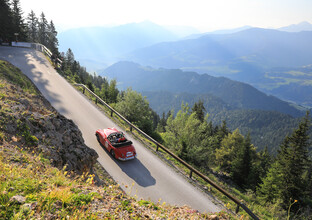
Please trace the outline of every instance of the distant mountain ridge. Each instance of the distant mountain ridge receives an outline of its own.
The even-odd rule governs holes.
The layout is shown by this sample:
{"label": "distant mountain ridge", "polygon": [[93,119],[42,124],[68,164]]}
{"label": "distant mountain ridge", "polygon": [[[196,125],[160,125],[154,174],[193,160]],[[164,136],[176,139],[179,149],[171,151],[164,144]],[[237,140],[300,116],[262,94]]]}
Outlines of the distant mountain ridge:
{"label": "distant mountain ridge", "polygon": [[287,26],[279,28],[277,29],[281,31],[293,32],[308,31],[312,31],[312,24],[308,23],[310,22],[305,21],[303,22],[301,22],[297,24],[294,24]]}
{"label": "distant mountain ridge", "polygon": [[248,29],[252,28],[254,27],[250,26],[246,25],[247,26],[244,26],[232,29],[217,30],[215,31],[202,33],[189,35],[189,36],[184,37],[183,40],[190,39],[194,39],[205,36],[205,35],[214,34],[230,34],[234,33]]}
{"label": "distant mountain ridge", "polygon": [[312,63],[311,59],[312,55],[312,32],[307,31],[305,32],[292,33],[268,29],[252,28],[230,34],[211,34],[203,36],[199,38],[172,42],[159,43],[148,47],[136,50],[125,56],[124,59],[145,65],[149,65],[157,67],[170,68],[180,68],[197,69],[201,72],[211,69],[211,66],[229,66],[238,62],[255,63],[267,67],[293,67],[307,65]]}
{"label": "distant mountain ridge", "polygon": [[[146,47],[160,42],[177,40],[179,36],[177,36],[166,28],[163,27],[148,21],[145,21],[140,23],[133,23],[112,27],[91,27],[72,29],[59,33],[58,35],[60,47],[59,46],[60,51],[67,51],[68,48],[71,48],[75,55],[76,59],[80,61],[83,64],[87,64],[86,67],[94,70],[94,67],[102,68],[116,61],[120,55],[136,49]],[[88,64],[93,63],[92,66]]]}
{"label": "distant mountain ridge", "polygon": [[210,94],[221,99],[226,103],[236,108],[247,109],[256,109],[277,111],[295,116],[301,116],[303,113],[286,102],[280,100],[272,96],[268,96],[247,84],[235,81],[222,77],[215,77],[204,74],[201,75],[194,72],[183,72],[182,70],[174,69],[154,69],[150,67],[145,67],[135,63],[123,61],[112,65],[101,72],[100,75],[111,78],[115,78],[119,84],[118,85],[119,88],[124,90],[128,87],[132,87],[134,90],[142,92],[155,91],[166,91],[175,93]]}

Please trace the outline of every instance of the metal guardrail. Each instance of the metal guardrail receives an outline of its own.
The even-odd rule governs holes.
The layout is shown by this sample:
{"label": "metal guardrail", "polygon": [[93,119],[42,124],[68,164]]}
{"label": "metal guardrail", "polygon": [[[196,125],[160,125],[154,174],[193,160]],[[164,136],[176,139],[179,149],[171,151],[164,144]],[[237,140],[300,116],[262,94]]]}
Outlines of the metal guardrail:
{"label": "metal guardrail", "polygon": [[[41,44],[37,43],[31,43],[31,48],[35,49],[39,51],[40,51],[48,56],[52,59],[52,57],[53,53],[45,46]],[[62,60],[58,58],[53,58],[56,60],[52,62],[56,62],[55,63],[59,68],[62,64]]]}
{"label": "metal guardrail", "polygon": [[11,42],[11,44],[14,48],[15,47],[32,48],[45,54],[56,64],[59,68],[62,64],[62,60],[56,57],[53,57],[53,53],[45,46],[39,43],[21,42],[13,42],[15,41]]}
{"label": "metal guardrail", "polygon": [[258,220],[260,219],[244,204],[236,198],[228,193],[228,192],[219,186],[211,180],[206,176],[195,169],[190,165],[177,156],[164,146],[158,142],[142,131],[130,122],[124,117],[110,106],[83,84],[74,84],[77,86],[83,87],[83,93],[85,93],[85,89],[86,90],[96,98],[96,104],[99,102],[106,106],[111,112],[111,116],[113,116],[113,112],[114,113],[120,118],[127,123],[130,127],[130,131],[135,130],[152,142],[156,145],[156,150],[157,152],[160,148],[182,164],[190,170],[190,174],[189,177],[192,178],[192,174],[194,173],[204,180],[205,181],[214,187],[220,192],[237,204],[236,213],[238,213],[239,209],[239,207],[243,208],[253,219]]}

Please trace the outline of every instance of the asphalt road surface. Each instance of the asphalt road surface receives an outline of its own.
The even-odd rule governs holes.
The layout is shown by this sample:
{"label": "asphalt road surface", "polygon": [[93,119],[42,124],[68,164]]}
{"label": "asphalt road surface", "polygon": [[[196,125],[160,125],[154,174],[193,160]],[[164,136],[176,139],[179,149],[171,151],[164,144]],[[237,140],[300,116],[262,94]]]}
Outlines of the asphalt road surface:
{"label": "asphalt road surface", "polygon": [[136,149],[138,155],[136,159],[124,162],[118,161],[112,158],[106,151],[102,149],[95,137],[95,131],[100,128],[115,127],[126,132],[115,124],[112,120],[108,118],[96,107],[79,92],[74,89],[67,81],[58,74],[50,64],[42,53],[32,49],[7,47],[0,46],[0,59],[8,61],[22,70],[22,72],[30,78],[49,102],[50,102],[57,111],[66,117],[73,120],[82,132],[86,145],[96,150],[99,156],[98,160],[100,163],[123,189],[127,194],[157,203],[158,201],[180,206],[187,205],[201,212],[219,212],[222,208],[214,203],[214,199],[209,197],[191,184],[180,174],[168,166],[139,142],[128,135],[128,137],[133,143]]}

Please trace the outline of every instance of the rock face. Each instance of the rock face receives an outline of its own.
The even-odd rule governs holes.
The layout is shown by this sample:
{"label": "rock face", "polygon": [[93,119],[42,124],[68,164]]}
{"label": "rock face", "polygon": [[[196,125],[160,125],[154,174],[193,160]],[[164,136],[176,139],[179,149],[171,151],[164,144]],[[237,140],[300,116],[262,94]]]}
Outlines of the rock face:
{"label": "rock face", "polygon": [[10,84],[6,84],[0,88],[0,93],[4,94],[0,99],[0,132],[5,135],[0,136],[0,144],[10,143],[22,147],[27,148],[38,153],[40,153],[51,161],[52,165],[61,169],[66,165],[66,170],[81,174],[85,172],[91,172],[98,156],[95,151],[85,145],[81,132],[72,120],[68,120],[57,112],[43,96],[32,94],[25,92],[18,87]]}
{"label": "rock face", "polygon": [[[98,156],[96,152],[85,145],[82,136],[81,132],[72,120],[68,120],[63,115],[58,114],[55,116],[51,116],[45,119],[40,119],[41,123],[41,129],[36,132],[35,136],[49,143],[50,144],[38,144],[37,148],[41,152],[47,157],[51,159],[53,165],[59,168],[66,166],[66,170],[72,170],[80,174],[84,172],[90,172],[94,163],[95,163]],[[44,132],[41,130],[45,130]]]}

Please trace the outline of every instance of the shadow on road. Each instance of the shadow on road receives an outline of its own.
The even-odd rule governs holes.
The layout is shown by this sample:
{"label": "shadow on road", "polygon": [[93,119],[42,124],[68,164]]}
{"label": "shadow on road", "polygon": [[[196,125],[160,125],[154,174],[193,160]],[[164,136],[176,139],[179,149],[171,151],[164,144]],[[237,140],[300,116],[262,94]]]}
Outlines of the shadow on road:
{"label": "shadow on road", "polygon": [[132,160],[126,161],[120,161],[116,159],[109,153],[105,147],[104,147],[99,143],[100,145],[104,150],[110,157],[111,159],[115,161],[117,165],[121,168],[122,171],[132,179],[139,185],[143,187],[146,187],[151,186],[156,184],[156,180],[153,176],[152,178],[150,171],[142,164],[140,160],[136,158]]}
{"label": "shadow on road", "polygon": [[[22,48],[6,47],[0,46],[0,58],[9,62],[20,69],[36,86],[49,102],[53,105],[60,103],[60,99],[59,95],[55,93],[48,89],[49,83],[43,76],[44,73],[37,70],[35,65],[30,63],[32,58],[41,65],[45,66],[47,69],[49,66],[48,62],[45,58],[38,55],[40,52],[33,50],[34,49]],[[60,113],[64,115],[68,111],[61,107],[56,110]]]}
{"label": "shadow on road", "polygon": [[152,177],[150,171],[143,165],[139,159],[136,158],[133,160],[123,162],[119,161],[116,161],[118,165],[122,170],[125,174],[126,174],[132,179],[139,185],[143,187],[146,187],[151,186],[156,184],[156,181],[154,177]]}

